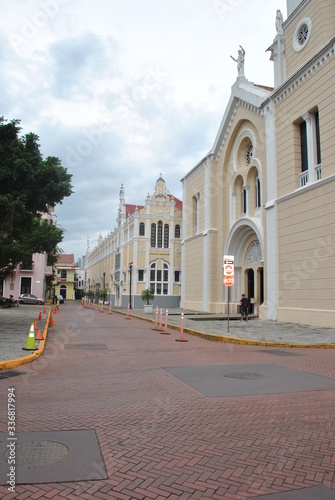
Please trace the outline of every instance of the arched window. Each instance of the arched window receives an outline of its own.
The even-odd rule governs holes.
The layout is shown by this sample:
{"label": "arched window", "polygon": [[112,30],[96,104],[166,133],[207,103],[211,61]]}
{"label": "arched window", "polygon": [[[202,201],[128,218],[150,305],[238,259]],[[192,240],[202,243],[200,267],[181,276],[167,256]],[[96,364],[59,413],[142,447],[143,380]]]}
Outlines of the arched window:
{"label": "arched window", "polygon": [[169,265],[160,260],[156,262],[151,264],[150,269],[150,288],[154,293],[156,295],[162,295],[160,294],[168,295]]}
{"label": "arched window", "polygon": [[145,234],[145,225],[142,221],[139,225],[139,234],[140,236],[144,236]]}
{"label": "arched window", "polygon": [[67,274],[66,270],[62,269],[61,272],[61,279],[66,279],[67,275]]}
{"label": "arched window", "polygon": [[175,227],[175,238],[180,238],[180,226],[178,223]]}
{"label": "arched window", "polygon": [[255,178],[256,202],[256,208],[260,208],[261,206],[261,185],[260,180],[258,174],[257,174]]}
{"label": "arched window", "polygon": [[170,225],[166,224],[164,226],[164,248],[169,248],[169,226]]}
{"label": "arched window", "polygon": [[152,224],[151,225],[151,247],[153,247],[153,249],[156,245],[156,224],[154,223]]}
{"label": "arched window", "polygon": [[157,246],[158,248],[162,248],[163,230],[163,225],[162,221],[158,221],[157,239]]}

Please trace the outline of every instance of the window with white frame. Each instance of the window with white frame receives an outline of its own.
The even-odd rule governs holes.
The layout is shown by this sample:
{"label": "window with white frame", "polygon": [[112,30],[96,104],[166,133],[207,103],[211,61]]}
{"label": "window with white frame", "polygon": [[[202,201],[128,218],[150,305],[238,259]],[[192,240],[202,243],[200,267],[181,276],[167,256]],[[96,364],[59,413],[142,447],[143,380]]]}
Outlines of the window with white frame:
{"label": "window with white frame", "polygon": [[168,264],[164,263],[162,260],[158,260],[150,265],[150,288],[155,295],[168,295],[169,268]]}
{"label": "window with white frame", "polygon": [[151,224],[151,247],[154,248],[169,248],[169,225],[165,223],[164,227],[162,221],[158,221],[157,225],[154,223]]}
{"label": "window with white frame", "polygon": [[300,178],[300,186],[302,187],[321,178],[321,144],[320,137],[319,114],[318,110],[316,111],[307,113],[303,116],[303,120],[300,124],[301,171]]}

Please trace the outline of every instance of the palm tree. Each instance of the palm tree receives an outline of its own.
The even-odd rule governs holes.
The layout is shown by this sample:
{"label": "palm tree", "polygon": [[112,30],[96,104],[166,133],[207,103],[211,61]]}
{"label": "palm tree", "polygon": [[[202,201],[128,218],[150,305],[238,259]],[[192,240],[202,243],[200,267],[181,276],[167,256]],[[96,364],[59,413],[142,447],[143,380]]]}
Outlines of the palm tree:
{"label": "palm tree", "polygon": [[148,305],[149,305],[150,301],[154,299],[154,293],[151,288],[147,288],[142,291],[141,296],[142,300]]}

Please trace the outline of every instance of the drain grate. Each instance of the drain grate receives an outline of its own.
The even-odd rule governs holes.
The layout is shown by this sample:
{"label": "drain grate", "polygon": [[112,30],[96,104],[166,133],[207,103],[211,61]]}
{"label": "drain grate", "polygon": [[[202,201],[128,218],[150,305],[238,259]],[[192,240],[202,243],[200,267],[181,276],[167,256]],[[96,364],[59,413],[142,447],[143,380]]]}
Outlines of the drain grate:
{"label": "drain grate", "polygon": [[225,373],[224,376],[225,377],[242,380],[249,380],[262,379],[266,376],[262,374],[254,372],[232,372],[228,373]]}
{"label": "drain grate", "polygon": [[259,351],[267,354],[270,354],[280,356],[303,356],[303,354],[295,353],[297,352],[279,350],[273,349],[269,349],[267,350],[263,350]]}
{"label": "drain grate", "polygon": [[108,350],[108,348],[105,344],[101,344],[98,343],[94,344],[66,344],[64,347],[67,349],[75,349],[94,350]]}
{"label": "drain grate", "polygon": [[6,379],[17,376],[25,374],[23,373],[25,372],[11,371],[8,371],[4,372],[0,372],[0,380],[5,379]]}
{"label": "drain grate", "polygon": [[[65,445],[63,443],[50,441],[44,440],[46,441],[33,441],[17,444],[15,448],[15,464],[21,466],[25,466],[29,469],[35,469],[41,466],[54,464],[63,460],[68,456],[70,449]],[[8,448],[2,457],[8,462],[11,450]]]}

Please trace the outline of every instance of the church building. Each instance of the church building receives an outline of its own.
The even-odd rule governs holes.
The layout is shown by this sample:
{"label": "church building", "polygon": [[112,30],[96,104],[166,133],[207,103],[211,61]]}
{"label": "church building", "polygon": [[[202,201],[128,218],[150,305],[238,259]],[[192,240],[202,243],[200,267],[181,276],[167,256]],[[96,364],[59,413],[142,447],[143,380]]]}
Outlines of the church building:
{"label": "church building", "polygon": [[[285,22],[279,10],[274,18],[275,38],[267,50],[274,67],[274,89],[249,81],[244,73],[244,62],[247,55],[247,48],[240,47],[236,58],[232,57],[237,64],[237,78],[231,89],[231,95],[211,150],[183,179],[182,308],[214,313],[227,313],[229,291],[230,311],[237,313],[242,292],[249,298],[249,311],[264,319],[326,327],[335,327],[335,144],[334,137],[335,101],[334,97],[335,79],[334,51],[335,47],[335,2],[331,0],[287,0],[287,18]],[[230,287],[223,285],[223,259],[225,255],[234,257],[234,284]]]}

